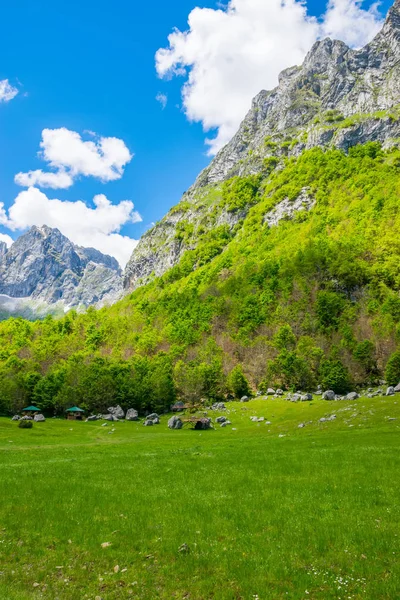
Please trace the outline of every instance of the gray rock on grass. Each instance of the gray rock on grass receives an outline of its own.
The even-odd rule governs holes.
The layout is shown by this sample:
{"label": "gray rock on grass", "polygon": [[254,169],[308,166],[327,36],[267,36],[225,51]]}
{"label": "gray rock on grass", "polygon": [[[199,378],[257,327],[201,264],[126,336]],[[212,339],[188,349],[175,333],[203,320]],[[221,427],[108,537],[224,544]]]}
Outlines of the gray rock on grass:
{"label": "gray rock on grass", "polygon": [[127,410],[126,417],[125,417],[127,421],[137,421],[138,419],[138,411],[132,408]]}

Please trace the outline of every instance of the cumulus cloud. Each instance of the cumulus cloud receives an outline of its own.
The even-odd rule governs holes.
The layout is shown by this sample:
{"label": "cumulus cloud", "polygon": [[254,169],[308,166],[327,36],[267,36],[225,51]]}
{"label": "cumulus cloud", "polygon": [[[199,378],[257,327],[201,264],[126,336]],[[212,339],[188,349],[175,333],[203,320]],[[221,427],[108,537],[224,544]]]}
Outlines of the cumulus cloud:
{"label": "cumulus cloud", "polygon": [[0,102],[8,102],[14,98],[18,93],[18,89],[14,87],[10,84],[8,79],[3,79],[5,80],[0,80]]}
{"label": "cumulus cloud", "polygon": [[1,234],[0,232],[0,242],[4,242],[8,248],[11,246],[14,240],[8,235],[6,234]]}
{"label": "cumulus cloud", "polygon": [[167,95],[160,92],[159,92],[156,97],[157,102],[159,102],[163,110],[166,108],[168,101],[168,97]]}
{"label": "cumulus cloud", "polygon": [[33,186],[28,189],[20,192],[8,210],[8,216],[4,209],[4,205],[0,203],[0,223],[12,230],[24,230],[34,225],[39,226],[45,224],[50,227],[57,228],[74,243],[86,247],[93,247],[116,258],[122,267],[124,267],[138,241],[127,236],[123,236],[119,232],[122,226],[128,223],[136,223],[142,220],[138,212],[134,210],[134,204],[128,200],[122,201],[117,204],[112,204],[106,196],[101,194],[94,197],[92,208],[82,201],[74,202],[48,198],[43,192]]}
{"label": "cumulus cloud", "polygon": [[339,38],[353,46],[360,46],[369,41],[382,25],[375,5],[368,10],[363,10],[361,0],[329,0],[326,13],[320,20],[308,16],[306,5],[300,0],[230,0],[224,9],[194,8],[188,16],[188,29],[183,32],[176,29],[168,36],[168,47],[159,49],[156,55],[156,67],[159,77],[184,76],[186,80],[182,89],[183,106],[189,120],[202,122],[205,132],[217,128],[217,137],[207,141],[210,147],[210,154],[214,154],[232,137],[250,106],[251,100],[261,89],[272,89],[277,85],[279,72],[285,68],[302,62],[313,42],[328,35]]}
{"label": "cumulus cloud", "polygon": [[105,182],[116,180],[122,177],[125,167],[133,157],[123,140],[113,137],[100,137],[90,133],[92,139],[84,141],[79,133],[63,128],[56,129],[44,129],[42,133],[41,150],[39,155],[53,171],[36,170],[25,173],[18,173],[15,177],[15,182],[19,185],[26,187],[31,186],[50,187],[56,189],[68,189],[79,176],[90,176]]}

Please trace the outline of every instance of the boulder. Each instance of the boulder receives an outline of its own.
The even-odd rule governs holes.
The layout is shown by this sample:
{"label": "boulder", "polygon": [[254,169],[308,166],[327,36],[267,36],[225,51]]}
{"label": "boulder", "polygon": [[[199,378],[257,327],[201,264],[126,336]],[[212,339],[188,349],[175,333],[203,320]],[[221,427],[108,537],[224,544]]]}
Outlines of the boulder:
{"label": "boulder", "polygon": [[260,390],[259,389],[256,393],[256,397],[260,397],[263,396],[263,392]]}
{"label": "boulder", "polygon": [[143,424],[145,426],[153,426],[154,424],[152,420],[150,420],[146,419]]}
{"label": "boulder", "polygon": [[265,420],[264,417],[260,417],[259,419],[258,417],[258,422],[263,422]]}
{"label": "boulder", "polygon": [[274,395],[276,393],[274,389],[272,388],[268,388],[266,394],[267,395]]}
{"label": "boulder", "polygon": [[86,422],[91,422],[99,420],[97,415],[92,415],[87,417]]}
{"label": "boulder", "polygon": [[211,408],[212,410],[219,411],[226,410],[226,407],[224,403],[220,402],[218,403],[214,403]]}
{"label": "boulder", "polygon": [[173,429],[178,429],[176,430],[182,429],[183,425],[182,421],[181,420],[178,416],[175,415],[169,419],[168,424],[168,428]]}
{"label": "boulder", "polygon": [[203,417],[196,423],[195,428],[197,430],[205,430],[212,429],[212,422],[210,418]]}
{"label": "boulder", "polygon": [[220,424],[220,427],[225,427],[232,424],[231,423],[229,420],[226,421]]}
{"label": "boulder", "polygon": [[335,400],[335,392],[331,390],[327,390],[322,394],[322,398],[325,400],[331,401]]}
{"label": "boulder", "polygon": [[220,416],[216,418],[216,422],[221,424],[222,423],[226,422],[227,420],[228,419],[224,416]]}
{"label": "boulder", "polygon": [[290,400],[293,402],[297,402],[301,400],[302,396],[300,394],[296,393],[290,396]]}
{"label": "boulder", "polygon": [[125,417],[127,421],[137,421],[138,419],[138,411],[132,408],[127,410],[126,417]]}
{"label": "boulder", "polygon": [[146,418],[147,421],[151,421],[153,425],[159,424],[160,423],[160,419],[158,414],[157,413],[153,413],[149,415]]}
{"label": "boulder", "polygon": [[250,420],[253,422],[258,422],[258,417],[254,416],[252,416],[251,418],[250,416]]}
{"label": "boulder", "polygon": [[346,400],[351,400],[349,401],[355,400],[359,398],[359,396],[356,392],[352,392],[348,394],[347,393]]}
{"label": "boulder", "polygon": [[240,400],[240,402],[248,402],[249,400],[248,396],[243,396]]}
{"label": "boulder", "polygon": [[304,428],[305,427],[305,423],[300,423],[298,426],[298,428]]}
{"label": "boulder", "polygon": [[116,417],[118,419],[124,419],[125,415],[125,414],[122,408],[118,405],[117,406],[108,408],[109,413]]}
{"label": "boulder", "polygon": [[276,391],[276,395],[278,396],[282,396],[284,393],[282,389],[277,389]]}
{"label": "boulder", "polygon": [[37,422],[45,422],[46,419],[45,418],[43,414],[36,414],[34,417],[34,421]]}
{"label": "boulder", "polygon": [[395,394],[395,388],[393,386],[389,386],[386,391],[386,396],[390,396]]}
{"label": "boulder", "polygon": [[396,393],[400,392],[400,382],[394,389],[394,390]]}
{"label": "boulder", "polygon": [[19,415],[15,415],[12,417],[12,421],[18,421],[20,420],[20,416]]}
{"label": "boulder", "polygon": [[33,419],[34,418],[28,415],[26,415],[20,418],[22,419],[19,420],[24,421],[32,421]]}
{"label": "boulder", "polygon": [[106,415],[102,415],[102,419],[108,421],[118,421],[118,419],[115,415],[111,414],[104,414]]}
{"label": "boulder", "polygon": [[310,393],[306,393],[301,396],[301,401],[312,401],[313,399],[313,395]]}

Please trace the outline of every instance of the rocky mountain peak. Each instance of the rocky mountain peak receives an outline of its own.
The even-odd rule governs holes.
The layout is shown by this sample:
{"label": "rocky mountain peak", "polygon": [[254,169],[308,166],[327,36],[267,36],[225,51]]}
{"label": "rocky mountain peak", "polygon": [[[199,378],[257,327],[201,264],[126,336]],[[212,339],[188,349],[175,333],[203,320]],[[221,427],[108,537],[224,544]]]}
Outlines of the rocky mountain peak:
{"label": "rocky mountain peak", "polygon": [[106,303],[118,299],[122,288],[122,272],[116,260],[92,248],[83,248],[75,245],[57,229],[44,225],[39,227],[33,226],[29,231],[22,235],[8,249],[5,244],[0,247],[0,294],[13,298],[25,298],[50,304],[59,303],[66,307]]}
{"label": "rocky mountain peak", "polygon": [[184,252],[197,247],[192,235],[183,240],[180,231],[195,229],[197,223],[207,223],[206,227],[213,228],[212,217],[217,225],[226,225],[232,230],[243,216],[229,214],[225,211],[216,218],[213,212],[202,200],[211,186],[217,190],[219,184],[235,176],[245,176],[262,173],[265,178],[271,170],[282,165],[287,158],[299,156],[303,151],[317,146],[325,148],[335,147],[347,152],[351,146],[377,140],[385,147],[398,143],[400,136],[400,0],[396,0],[388,15],[383,28],[373,40],[360,50],[352,50],[344,42],[327,38],[316,42],[309,51],[302,65],[289,67],[280,74],[277,87],[272,90],[262,90],[253,100],[249,111],[232,140],[221,150],[176,207],[159,223],[143,237],[134,251],[125,271],[125,289],[133,289],[162,274],[178,263]]}

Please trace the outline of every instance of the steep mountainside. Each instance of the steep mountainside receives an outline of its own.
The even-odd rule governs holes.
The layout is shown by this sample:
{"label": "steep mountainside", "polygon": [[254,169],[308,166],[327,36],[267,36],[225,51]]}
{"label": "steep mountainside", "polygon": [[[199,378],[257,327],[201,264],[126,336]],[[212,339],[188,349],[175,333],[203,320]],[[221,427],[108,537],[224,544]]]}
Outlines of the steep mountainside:
{"label": "steep mountainside", "polygon": [[20,312],[21,307],[39,307],[43,310],[46,305],[53,305],[57,303],[65,307],[75,307],[115,301],[121,294],[122,280],[120,267],[115,259],[91,248],[84,248],[76,246],[56,229],[44,227],[33,227],[18,239],[8,250],[3,242],[0,248],[0,295],[20,300],[13,302],[6,298],[0,301],[5,310]]}
{"label": "steep mountainside", "polygon": [[[206,229],[224,224],[231,232],[246,213],[246,206],[242,213],[228,214],[216,191],[215,186],[235,175],[266,174],[274,168],[281,167],[287,157],[298,156],[305,150],[315,147],[335,147],[347,151],[352,146],[370,141],[379,141],[387,148],[400,140],[400,0],[397,0],[389,13],[383,29],[370,44],[358,51],[351,50],[342,42],[328,39],[315,43],[301,67],[291,67],[280,74],[278,87],[271,91],[262,91],[254,100],[251,108],[235,136],[200,175],[195,184],[172,211],[144,236],[134,251],[126,269],[124,283],[126,289],[133,289],[162,274],[177,263],[185,251],[197,246],[197,237],[191,234],[185,239],[180,234],[181,229],[194,231],[200,226]],[[215,187],[212,195],[207,195],[211,185]]]}

